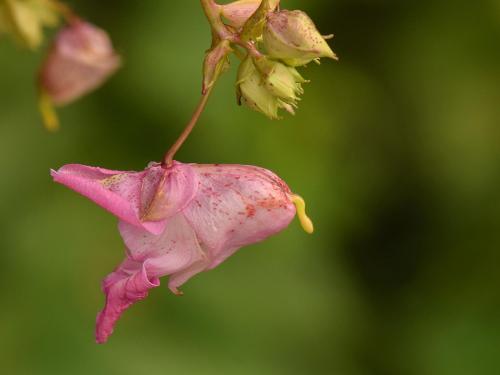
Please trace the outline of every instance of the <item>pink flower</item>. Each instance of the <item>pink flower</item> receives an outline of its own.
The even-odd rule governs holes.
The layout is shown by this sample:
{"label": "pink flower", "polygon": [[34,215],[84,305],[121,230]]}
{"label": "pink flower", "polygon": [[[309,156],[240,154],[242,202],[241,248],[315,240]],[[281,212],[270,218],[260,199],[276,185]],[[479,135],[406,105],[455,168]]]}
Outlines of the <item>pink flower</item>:
{"label": "pink flower", "polygon": [[51,173],[54,180],[86,196],[119,218],[119,230],[126,246],[126,259],[117,269],[104,279],[103,288],[106,295],[106,306],[97,316],[96,337],[97,343],[104,343],[112,332],[114,325],[124,310],[134,303],[146,297],[150,289],[159,286],[159,277],[169,276],[168,286],[173,293],[180,295],[179,287],[196,274],[216,267],[243,246],[261,241],[281,231],[288,226],[297,212],[305,230],[311,233],[313,229],[312,224],[305,214],[304,200],[292,193],[286,184],[277,176],[268,170],[252,166],[183,164],[177,162],[167,169],[154,162],[142,172],[122,172],[77,165],[68,165]]}
{"label": "pink flower", "polygon": [[63,105],[73,101],[98,87],[120,67],[120,58],[115,52],[108,34],[99,28],[79,19],[74,19],[70,24],[58,32],[51,48],[44,62],[39,75],[40,90],[52,100],[56,105]]}

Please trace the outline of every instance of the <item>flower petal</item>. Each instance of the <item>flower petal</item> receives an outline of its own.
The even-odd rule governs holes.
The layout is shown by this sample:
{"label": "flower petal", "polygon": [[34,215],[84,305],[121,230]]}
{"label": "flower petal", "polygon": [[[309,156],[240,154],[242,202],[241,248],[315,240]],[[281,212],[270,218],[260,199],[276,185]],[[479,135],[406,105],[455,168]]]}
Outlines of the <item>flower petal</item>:
{"label": "flower petal", "polygon": [[147,174],[144,176],[141,189],[141,198],[140,213],[142,221],[160,221],[172,216],[186,207],[191,201],[197,191],[198,185],[198,181],[192,167],[186,164],[177,163],[165,170],[159,166],[155,166],[149,169]]}
{"label": "flower petal", "polygon": [[145,298],[149,289],[159,286],[159,277],[171,275],[172,279],[168,287],[176,294],[182,294],[176,289],[191,277],[207,268],[208,260],[198,241],[194,232],[182,215],[178,214],[168,220],[167,229],[161,235],[154,235],[138,227],[129,224],[123,221],[119,222],[119,229],[128,250],[127,258],[116,270],[106,277],[103,283],[103,290],[106,295],[106,303],[104,309],[97,315],[96,340],[99,344],[105,342],[111,333],[116,322],[124,311],[134,303]]}
{"label": "flower petal", "polygon": [[138,262],[127,259],[111,274],[103,281],[103,290],[106,295],[106,304],[104,308],[98,315],[96,321],[96,343],[103,343],[107,341],[108,337],[112,334],[114,326],[124,310],[134,303],[147,297],[149,289],[159,286],[159,279],[148,275],[147,264]]}
{"label": "flower petal", "polygon": [[144,176],[147,172],[122,172],[74,164],[76,165],[67,165],[56,171],[51,171],[51,174],[55,181],[64,185],[76,191],[90,199],[122,220],[134,225],[140,226],[153,233],[160,233],[164,228],[164,222],[141,222],[138,217],[140,201],[140,187]]}
{"label": "flower petal", "polygon": [[152,234],[138,227],[123,221],[119,223],[119,231],[128,250],[128,256],[133,260],[139,262],[143,262],[149,259],[168,256],[169,263],[164,265],[165,267],[156,271],[155,274],[159,276],[164,276],[185,268],[202,256],[203,252],[195,233],[187,221],[182,214],[178,214],[168,220],[165,229],[161,234],[157,235]]}
{"label": "flower petal", "polygon": [[226,165],[205,165],[193,167],[199,173],[200,186],[192,204],[182,212],[194,229],[199,239],[206,247],[210,253],[211,261],[209,268],[214,268],[241,247],[264,240],[270,236],[279,232],[288,226],[296,212],[295,207],[289,198],[289,189],[281,179],[270,171],[260,168],[248,166]]}

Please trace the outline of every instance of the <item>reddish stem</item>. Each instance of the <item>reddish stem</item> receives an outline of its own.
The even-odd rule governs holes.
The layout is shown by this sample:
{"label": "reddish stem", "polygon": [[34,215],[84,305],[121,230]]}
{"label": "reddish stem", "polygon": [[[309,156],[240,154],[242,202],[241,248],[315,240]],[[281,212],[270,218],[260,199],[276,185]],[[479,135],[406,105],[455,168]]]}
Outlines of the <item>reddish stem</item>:
{"label": "reddish stem", "polygon": [[[262,54],[258,50],[253,42],[241,40],[240,36],[232,33],[228,30],[222,21],[220,11],[220,6],[213,0],[201,0],[201,4],[204,10],[212,29],[218,36],[222,40],[228,40],[233,43],[239,45],[247,50],[250,55],[255,58],[261,58]],[[164,156],[162,163],[162,167],[166,169],[172,166],[175,155],[179,150],[192,132],[195,126],[206,106],[213,87],[213,84],[203,95],[191,119],[177,140]]]}
{"label": "reddish stem", "polygon": [[162,165],[165,169],[172,166],[175,155],[179,150],[187,139],[193,130],[196,124],[199,119],[205,108],[209,98],[212,91],[213,86],[208,89],[206,93],[202,95],[201,99],[194,112],[190,120],[181,134],[175,143],[171,147],[167,152],[163,158]]}
{"label": "reddish stem", "polygon": [[66,22],[67,24],[71,25],[80,21],[80,19],[72,9],[71,7],[64,3],[57,0],[51,3],[50,3],[53,9],[61,15]]}

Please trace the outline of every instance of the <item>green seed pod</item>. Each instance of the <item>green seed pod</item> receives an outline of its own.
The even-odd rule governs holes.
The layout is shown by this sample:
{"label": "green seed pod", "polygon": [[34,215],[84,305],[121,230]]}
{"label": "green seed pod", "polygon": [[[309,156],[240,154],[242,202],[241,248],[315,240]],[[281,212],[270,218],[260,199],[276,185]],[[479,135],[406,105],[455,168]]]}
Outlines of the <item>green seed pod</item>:
{"label": "green seed pod", "polygon": [[262,35],[264,27],[266,22],[267,16],[277,8],[280,4],[280,0],[262,0],[259,7],[257,9],[245,23],[240,36],[243,41],[251,40],[255,40],[259,39]]}
{"label": "green seed pod", "polygon": [[293,67],[305,65],[322,57],[337,59],[324,37],[320,34],[313,22],[306,13],[297,10],[293,11],[282,10],[278,12],[268,13],[267,20],[263,33],[263,43],[269,57],[276,59],[280,59],[288,65]]}
{"label": "green seed pod", "polygon": [[238,79],[238,91],[245,104],[255,110],[263,113],[271,119],[279,119],[278,112],[280,108],[284,109],[293,115],[300,99],[299,96],[304,93],[301,84],[306,82],[295,68],[287,66],[279,62],[270,60],[264,57],[261,57],[256,59],[248,58],[241,64]]}
{"label": "green seed pod", "polygon": [[229,41],[222,41],[206,53],[203,68],[203,86],[202,91],[205,95],[208,91],[214,84],[221,74],[223,74],[229,67],[229,60],[228,55],[232,50]]}
{"label": "green seed pod", "polygon": [[279,119],[278,112],[280,105],[278,99],[266,88],[261,74],[250,57],[249,57],[241,63],[238,73],[237,89],[239,102],[242,102],[254,110],[262,113],[272,119]]}

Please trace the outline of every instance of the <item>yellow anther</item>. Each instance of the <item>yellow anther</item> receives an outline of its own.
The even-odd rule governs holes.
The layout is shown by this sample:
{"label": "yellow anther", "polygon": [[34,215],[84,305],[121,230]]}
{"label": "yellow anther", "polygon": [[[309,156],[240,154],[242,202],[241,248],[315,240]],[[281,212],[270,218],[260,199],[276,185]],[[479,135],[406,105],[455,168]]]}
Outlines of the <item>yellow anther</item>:
{"label": "yellow anther", "polygon": [[296,206],[297,214],[298,217],[302,227],[305,231],[306,233],[311,234],[314,232],[314,226],[310,218],[307,216],[306,211],[306,205],[304,199],[298,195],[292,195],[291,200],[294,204]]}
{"label": "yellow anther", "polygon": [[53,132],[59,130],[59,121],[56,113],[54,109],[52,101],[46,92],[41,91],[39,95],[38,103],[43,122],[47,130]]}

